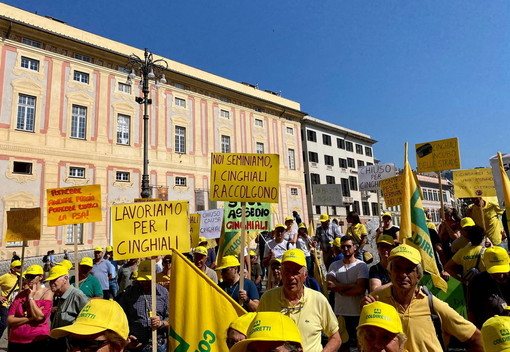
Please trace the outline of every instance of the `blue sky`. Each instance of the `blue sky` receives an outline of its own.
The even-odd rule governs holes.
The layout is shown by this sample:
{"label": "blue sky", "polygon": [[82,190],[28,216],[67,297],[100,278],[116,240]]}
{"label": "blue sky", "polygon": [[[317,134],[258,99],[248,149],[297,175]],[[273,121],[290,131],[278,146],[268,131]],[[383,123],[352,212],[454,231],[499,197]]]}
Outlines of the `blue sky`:
{"label": "blue sky", "polygon": [[[419,143],[454,137],[459,137],[463,169],[489,165],[488,159],[499,151],[509,154],[510,116],[510,1],[380,1],[304,0],[252,1],[239,0],[211,1],[186,0],[122,1],[6,0],[7,4],[60,19],[75,27],[140,48],[147,48],[157,54],[230,79],[258,84],[260,88],[283,92],[282,96],[300,102],[302,110],[315,117],[369,134],[378,141],[374,148],[376,158],[402,166],[404,143],[408,141],[410,151]],[[410,164],[415,167],[414,153],[410,152]]]}

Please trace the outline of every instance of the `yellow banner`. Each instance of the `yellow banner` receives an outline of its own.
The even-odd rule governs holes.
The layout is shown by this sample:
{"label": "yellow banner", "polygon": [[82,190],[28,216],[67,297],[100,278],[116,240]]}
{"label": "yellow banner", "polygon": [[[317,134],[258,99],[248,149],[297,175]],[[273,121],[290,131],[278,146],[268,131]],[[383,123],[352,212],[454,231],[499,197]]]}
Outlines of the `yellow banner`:
{"label": "yellow banner", "polygon": [[507,217],[507,224],[510,225],[510,181],[508,176],[504,168],[503,163],[502,157],[501,153],[498,152],[498,156],[499,168],[501,179],[503,193],[504,201]]}
{"label": "yellow banner", "polygon": [[279,155],[275,154],[249,154],[245,153],[241,154],[231,153],[211,153],[210,200],[221,201],[256,202],[278,203],[279,189]]}
{"label": "yellow banner", "polygon": [[100,185],[90,185],[86,186],[80,186],[51,189],[46,190],[47,206],[47,226],[54,226],[67,225],[102,221],[101,194]]}
{"label": "yellow banner", "polygon": [[380,180],[380,184],[386,207],[389,207],[401,205],[403,201],[403,197],[404,183],[403,175],[396,175],[398,176],[391,177],[384,179]]}
{"label": "yellow banner", "polygon": [[[209,351],[228,352],[229,350],[226,344],[226,335],[230,322],[247,312],[198,268],[188,260],[178,251],[174,251],[172,262],[172,279],[170,283],[169,295],[171,298],[169,304],[169,351],[174,352],[199,351]],[[190,322],[193,322],[193,328],[190,328]]]}
{"label": "yellow banner", "polygon": [[31,208],[27,209],[20,209],[7,211],[7,230],[5,238],[5,241],[24,241],[39,240],[41,235],[41,208]]}
{"label": "yellow banner", "polygon": [[199,243],[199,239],[201,224],[201,216],[202,215],[193,213],[194,214],[190,214],[190,232],[191,246],[192,248],[197,247]]}
{"label": "yellow banner", "polygon": [[493,177],[492,170],[491,168],[479,168],[477,169],[473,169],[453,171],[454,194],[456,198],[496,197],[496,190]]}
{"label": "yellow banner", "polygon": [[112,206],[111,211],[112,232],[114,255],[116,259],[126,259],[162,255],[169,254],[171,247],[176,248],[184,252],[190,252],[190,226],[187,201],[167,201],[161,202],[138,203]]}
{"label": "yellow banner", "polygon": [[447,170],[460,169],[460,156],[458,138],[452,138],[441,140],[428,142],[426,143],[416,144],[416,149],[417,171],[420,172],[429,172]]}

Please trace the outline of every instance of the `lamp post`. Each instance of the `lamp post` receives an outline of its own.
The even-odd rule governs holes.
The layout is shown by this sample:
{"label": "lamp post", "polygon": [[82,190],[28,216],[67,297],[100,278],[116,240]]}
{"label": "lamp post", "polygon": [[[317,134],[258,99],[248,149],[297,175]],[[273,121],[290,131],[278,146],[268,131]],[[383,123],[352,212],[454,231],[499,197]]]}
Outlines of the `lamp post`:
{"label": "lamp post", "polygon": [[145,199],[150,198],[150,190],[148,168],[149,161],[148,158],[148,123],[149,119],[148,110],[148,106],[152,104],[152,99],[149,98],[149,80],[154,78],[156,88],[159,88],[160,83],[167,83],[164,73],[162,73],[161,78],[157,79],[154,71],[159,72],[159,71],[163,72],[168,69],[168,65],[166,61],[162,59],[153,60],[153,54],[146,49],[145,50],[143,59],[134,54],[129,56],[128,66],[131,67],[131,73],[128,75],[127,84],[131,84],[136,77],[136,69],[140,73],[143,97],[135,97],[136,102],[144,105],[143,120],[143,170],[141,186],[141,198]]}

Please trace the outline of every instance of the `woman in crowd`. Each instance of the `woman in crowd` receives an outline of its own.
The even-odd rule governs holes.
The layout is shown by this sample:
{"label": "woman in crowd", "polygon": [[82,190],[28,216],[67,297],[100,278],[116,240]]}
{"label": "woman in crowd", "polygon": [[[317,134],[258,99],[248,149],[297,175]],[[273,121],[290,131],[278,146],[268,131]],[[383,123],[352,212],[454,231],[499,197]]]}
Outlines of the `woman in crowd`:
{"label": "woman in crowd", "polygon": [[368,233],[366,227],[362,224],[358,213],[354,212],[350,212],[347,216],[347,222],[352,225],[347,229],[346,234],[354,238],[354,239],[358,245],[357,253],[356,254],[356,258],[363,260],[363,251],[364,253],[363,247],[367,244],[368,240]]}
{"label": "woman in crowd", "polygon": [[390,213],[388,212],[387,212],[383,214],[382,219],[383,222],[381,227],[378,228],[376,232],[376,240],[378,240],[381,235],[387,235],[391,236],[394,240],[395,244],[399,244],[399,232],[400,228],[397,226],[393,225],[392,221],[392,217]]}
{"label": "woman in crowd", "polygon": [[389,235],[381,235],[377,241],[377,248],[380,260],[376,265],[372,266],[369,270],[369,292],[382,289],[390,285],[391,282],[387,268],[388,264],[388,258],[391,251],[395,246],[393,238]]}

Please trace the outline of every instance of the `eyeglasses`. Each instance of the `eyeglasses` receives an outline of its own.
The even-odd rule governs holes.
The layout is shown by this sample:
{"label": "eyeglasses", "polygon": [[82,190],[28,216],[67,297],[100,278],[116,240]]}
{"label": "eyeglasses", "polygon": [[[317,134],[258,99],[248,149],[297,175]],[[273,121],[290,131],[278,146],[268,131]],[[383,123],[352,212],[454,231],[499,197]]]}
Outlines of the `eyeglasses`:
{"label": "eyeglasses", "polygon": [[68,336],[66,340],[69,350],[77,349],[82,352],[96,352],[105,345],[111,342],[107,340],[96,340],[78,339],[71,337],[73,336]]}
{"label": "eyeglasses", "polygon": [[228,268],[223,268],[221,271],[221,273],[225,273],[229,271],[229,270],[233,268],[230,267]]}
{"label": "eyeglasses", "polygon": [[341,245],[340,248],[343,249],[349,249],[353,246],[351,245]]}
{"label": "eyeglasses", "polygon": [[28,280],[31,280],[37,277],[39,275],[31,274],[25,274],[25,278]]}
{"label": "eyeglasses", "polygon": [[164,265],[165,264],[169,264],[173,262],[170,260],[163,260]]}

